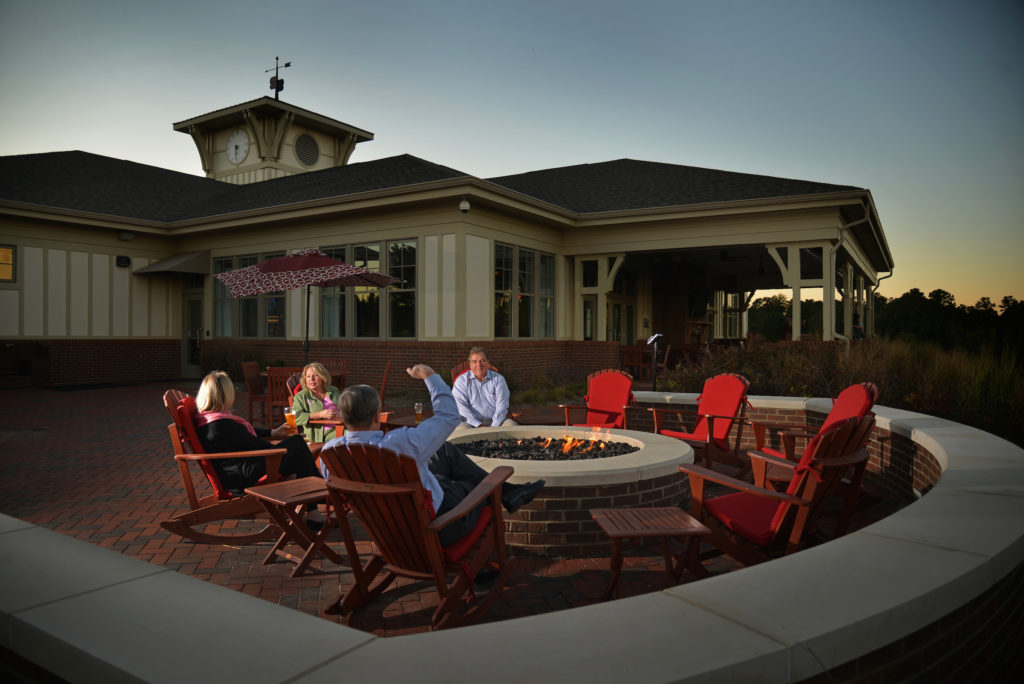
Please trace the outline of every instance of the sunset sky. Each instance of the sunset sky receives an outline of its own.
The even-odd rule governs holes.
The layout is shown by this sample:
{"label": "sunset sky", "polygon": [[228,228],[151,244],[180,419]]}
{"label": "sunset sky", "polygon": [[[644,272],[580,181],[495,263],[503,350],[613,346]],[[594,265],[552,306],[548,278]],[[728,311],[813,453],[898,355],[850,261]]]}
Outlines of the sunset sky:
{"label": "sunset sky", "polygon": [[1024,301],[1024,3],[1017,0],[709,1],[405,0],[250,2],[109,0],[0,0],[0,60],[4,75],[0,100],[0,156],[76,149],[200,175],[199,157],[189,136],[172,131],[172,123],[266,95],[275,56],[294,65],[284,71],[282,100],[375,133],[375,140],[358,146],[351,163],[407,153],[483,178],[568,165],[628,158],[858,186],[871,189],[896,266],[878,292],[892,298],[911,288],[948,290],[961,305],[1011,295]]}

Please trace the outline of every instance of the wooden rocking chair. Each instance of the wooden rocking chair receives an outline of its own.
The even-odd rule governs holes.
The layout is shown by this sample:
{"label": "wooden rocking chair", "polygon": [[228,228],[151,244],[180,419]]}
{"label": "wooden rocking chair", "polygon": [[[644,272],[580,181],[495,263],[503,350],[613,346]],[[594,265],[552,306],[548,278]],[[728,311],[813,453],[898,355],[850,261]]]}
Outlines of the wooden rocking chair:
{"label": "wooden rocking chair", "polygon": [[[207,533],[204,528],[210,523],[226,520],[268,518],[265,509],[257,499],[250,495],[236,496],[223,487],[211,461],[217,459],[234,459],[244,457],[263,457],[266,461],[266,475],[263,482],[268,483],[277,481],[280,462],[287,450],[283,449],[208,454],[204,452],[195,428],[196,405],[194,397],[176,390],[167,390],[162,399],[173,421],[168,427],[182,483],[184,487],[190,510],[160,523],[163,528],[186,539],[201,543],[243,545],[275,540],[282,531],[272,523],[255,533],[229,534]],[[210,495],[199,497],[189,463],[197,463],[205,475],[213,491]]]}
{"label": "wooden rocking chair", "polygon": [[[618,369],[605,369],[589,374],[587,380],[587,393],[584,398],[584,405],[558,405],[564,411],[565,425],[582,426],[586,427],[626,429],[626,408],[636,402],[632,393],[633,378],[630,374]],[[571,410],[586,410],[586,415],[583,423],[571,423]]]}
{"label": "wooden rocking chair", "polygon": [[[746,408],[749,404],[747,397],[749,382],[744,376],[727,372],[707,379],[697,400],[697,411],[655,408],[647,409],[653,413],[655,433],[676,438],[686,442],[694,449],[696,460],[703,456],[705,467],[710,468],[713,462],[721,462],[746,471],[749,466],[739,453]],[[666,428],[664,421],[665,414],[675,416],[681,420],[683,416],[693,416],[697,420],[692,431],[686,431],[685,424],[678,429]],[[734,423],[738,424],[736,437],[731,443],[729,438]]]}
{"label": "wooden rocking chair", "polygon": [[268,419],[268,427],[272,428],[284,422],[283,409],[293,406],[293,388],[288,385],[289,379],[294,375],[301,376],[302,367],[287,367],[269,366],[267,370],[267,390],[269,398],[270,415]]}
{"label": "wooden rocking chair", "polygon": [[[502,483],[512,475],[513,469],[507,465],[496,468],[454,509],[435,519],[432,505],[421,483],[415,461],[411,458],[373,445],[351,444],[322,450],[321,454],[331,473],[328,484],[330,502],[340,511],[346,505],[357,516],[378,551],[364,564],[359,558],[351,529],[343,516],[338,517],[355,582],[324,608],[326,612],[346,614],[374,600],[399,576],[434,582],[439,596],[439,604],[432,616],[432,629],[440,629],[468,624],[479,618],[498,597],[515,563],[506,553],[504,524],[500,496]],[[438,538],[439,531],[486,501],[476,526],[463,540],[443,547]],[[472,581],[484,566],[499,570],[494,584],[483,598],[475,596]],[[462,611],[456,609],[469,604],[461,598],[468,592],[472,606]]]}
{"label": "wooden rocking chair", "polygon": [[[836,423],[818,434],[808,443],[799,463],[785,462],[792,468],[793,478],[784,493],[765,485],[764,476],[767,464],[782,460],[759,452],[751,452],[755,483],[751,484],[700,466],[685,464],[679,468],[689,476],[691,491],[691,514],[711,530],[711,535],[701,538],[744,565],[752,565],[798,550],[809,525],[844,472],[867,461],[868,455],[862,444],[874,423],[873,415],[862,419],[850,418]],[[737,491],[710,499],[705,498],[706,482],[713,482]]]}

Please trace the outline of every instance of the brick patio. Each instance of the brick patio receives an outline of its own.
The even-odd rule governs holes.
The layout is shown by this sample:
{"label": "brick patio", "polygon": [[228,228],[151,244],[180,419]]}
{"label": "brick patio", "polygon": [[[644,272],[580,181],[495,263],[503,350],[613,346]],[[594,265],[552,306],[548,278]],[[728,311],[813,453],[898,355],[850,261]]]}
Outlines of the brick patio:
{"label": "brick patio", "polygon": [[[286,563],[261,564],[270,544],[242,547],[212,546],[187,542],[163,530],[158,523],[186,507],[166,428],[169,420],[160,400],[164,390],[175,387],[194,394],[196,381],[175,381],[133,385],[62,389],[0,390],[0,512],[106,548],[332,621],[339,618],[322,614],[321,606],[350,581],[349,569],[320,560],[314,562],[315,573],[293,579],[288,576],[292,566]],[[559,560],[519,556],[518,572],[483,622],[563,610],[599,602],[609,576],[608,556]],[[427,631],[433,600],[429,585],[400,581],[374,603],[344,621],[348,626],[382,636]],[[656,541],[645,550],[627,543],[621,585],[622,598],[663,589],[665,575]],[[893,510],[898,502],[884,502],[868,509],[854,525],[858,528]],[[725,556],[703,562],[713,576],[739,567]],[[240,393],[235,405],[245,407],[245,393]],[[360,551],[369,550],[369,543],[363,539]],[[682,582],[694,581],[687,574]]]}

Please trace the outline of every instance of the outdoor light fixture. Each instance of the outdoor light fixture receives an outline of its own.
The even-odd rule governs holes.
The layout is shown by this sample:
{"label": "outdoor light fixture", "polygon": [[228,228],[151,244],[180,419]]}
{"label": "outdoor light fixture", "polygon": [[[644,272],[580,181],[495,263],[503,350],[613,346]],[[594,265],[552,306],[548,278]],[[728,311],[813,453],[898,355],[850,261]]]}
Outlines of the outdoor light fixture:
{"label": "outdoor light fixture", "polygon": [[469,212],[470,208],[470,203],[466,198],[462,198],[462,199],[459,203],[459,210],[464,214]]}
{"label": "outdoor light fixture", "polygon": [[653,345],[652,362],[652,391],[657,391],[657,368],[658,340],[664,336],[660,333],[655,333],[648,338],[647,343],[649,345]]}

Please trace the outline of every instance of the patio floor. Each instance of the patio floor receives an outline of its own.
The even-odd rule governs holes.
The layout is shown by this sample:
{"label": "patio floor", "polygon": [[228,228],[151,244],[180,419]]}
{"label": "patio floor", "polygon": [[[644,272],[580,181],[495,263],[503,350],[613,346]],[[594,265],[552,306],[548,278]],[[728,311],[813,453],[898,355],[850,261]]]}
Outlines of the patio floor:
{"label": "patio floor", "polygon": [[[161,529],[158,522],[184,510],[186,506],[167,431],[168,417],[160,399],[164,391],[174,387],[194,394],[197,381],[179,381],[135,385],[58,389],[0,390],[0,512],[76,538],[244,593],[336,622],[340,618],[322,613],[321,606],[351,582],[350,569],[321,560],[313,561],[314,572],[299,578],[290,578],[291,565],[283,561],[262,565],[270,543],[239,548],[190,543]],[[550,612],[600,602],[609,577],[609,557],[554,560],[519,555],[517,572],[482,622]],[[429,585],[401,580],[374,603],[341,621],[356,629],[387,636],[427,631],[435,600]],[[644,549],[627,542],[619,596],[628,597],[665,588],[665,574],[657,541]],[[899,509],[905,502],[884,499],[859,513],[852,526],[857,529]],[[740,568],[729,557],[721,556],[703,561],[711,576]],[[557,409],[532,409],[527,414],[557,419]],[[244,391],[236,399],[236,407],[246,407]],[[369,541],[362,540],[359,551],[369,551]],[[401,397],[388,402],[401,407]],[[687,573],[682,582],[695,581]]]}

